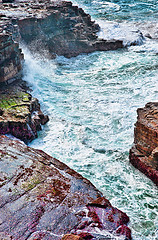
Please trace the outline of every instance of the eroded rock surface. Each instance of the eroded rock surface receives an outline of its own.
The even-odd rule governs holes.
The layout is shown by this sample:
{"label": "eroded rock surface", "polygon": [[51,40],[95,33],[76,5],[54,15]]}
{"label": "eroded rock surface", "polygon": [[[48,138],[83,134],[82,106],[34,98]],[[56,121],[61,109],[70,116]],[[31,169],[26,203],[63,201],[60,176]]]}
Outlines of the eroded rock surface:
{"label": "eroded rock surface", "polygon": [[48,116],[43,114],[40,109],[40,105],[37,99],[32,97],[31,94],[28,93],[17,84],[13,85],[15,86],[10,86],[1,88],[0,91],[0,134],[11,134],[16,137],[26,142],[30,141],[37,137],[37,131],[42,129],[41,128],[41,124],[45,124],[48,120]]}
{"label": "eroded rock surface", "polygon": [[2,33],[0,33],[0,84],[5,82],[8,83],[21,78],[22,77],[21,73],[23,56],[20,49],[19,48],[19,44],[13,41],[12,37],[11,35],[4,32]]}
{"label": "eroded rock surface", "polygon": [[134,138],[134,144],[131,150],[130,151],[130,162],[137,168],[150,178],[157,186],[158,184],[158,104],[157,102],[150,103],[146,104],[144,108],[139,108],[137,111],[138,116],[137,121],[135,125]]}
{"label": "eroded rock surface", "polygon": [[54,240],[58,240],[62,238],[64,234],[71,234],[79,236],[85,239],[107,239],[108,235],[112,239],[120,239],[131,239],[131,235],[127,225],[129,219],[126,214],[115,208],[103,196],[89,181],[73,170],[64,164],[48,155],[42,151],[30,148],[23,143],[16,140],[12,140],[5,136],[0,136],[0,234],[14,240],[35,239],[46,240],[50,239]]}

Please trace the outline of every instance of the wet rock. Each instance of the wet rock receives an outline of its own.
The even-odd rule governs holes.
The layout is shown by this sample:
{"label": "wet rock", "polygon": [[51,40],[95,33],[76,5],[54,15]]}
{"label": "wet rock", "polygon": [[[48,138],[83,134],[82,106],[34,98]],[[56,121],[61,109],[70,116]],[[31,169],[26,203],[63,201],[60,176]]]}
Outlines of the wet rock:
{"label": "wet rock", "polygon": [[85,239],[95,239],[108,238],[110,235],[110,233],[114,235],[124,235],[127,239],[131,239],[131,233],[130,229],[126,226],[129,220],[128,216],[124,213],[117,209],[113,207],[112,206],[108,200],[103,197],[100,197],[90,203],[86,206],[87,208],[85,212],[86,214],[86,218],[85,216],[77,227],[76,225],[75,231],[72,232],[77,234]]}
{"label": "wet rock", "polygon": [[0,232],[0,240],[12,240],[12,236],[4,233],[2,232]]}
{"label": "wet rock", "polygon": [[[130,231],[127,225],[129,219],[126,214],[113,207],[107,199],[86,179],[63,163],[40,150],[30,148],[23,143],[9,138],[5,136],[0,136],[0,206],[1,210],[0,219],[1,219],[0,230],[3,234],[12,236],[12,239],[24,240],[27,239],[31,240],[38,239],[42,240],[81,239],[106,239],[110,236],[114,239],[131,239]],[[65,236],[65,234],[72,234]]]}
{"label": "wet rock", "polygon": [[140,108],[137,110],[138,118],[137,116],[137,121],[135,125],[134,136],[134,144],[130,151],[130,162],[137,168],[150,178],[157,186],[158,184],[158,131],[158,104],[157,102],[153,103],[147,103],[144,108]]}
{"label": "wet rock", "polygon": [[37,135],[37,131],[42,129],[41,128],[41,124],[45,124],[48,120],[48,116],[43,114],[40,109],[40,105],[37,99],[32,97],[32,96],[21,88],[16,84],[16,85],[5,88],[3,88],[0,92],[0,134],[11,134],[16,137],[26,142],[33,140]]}

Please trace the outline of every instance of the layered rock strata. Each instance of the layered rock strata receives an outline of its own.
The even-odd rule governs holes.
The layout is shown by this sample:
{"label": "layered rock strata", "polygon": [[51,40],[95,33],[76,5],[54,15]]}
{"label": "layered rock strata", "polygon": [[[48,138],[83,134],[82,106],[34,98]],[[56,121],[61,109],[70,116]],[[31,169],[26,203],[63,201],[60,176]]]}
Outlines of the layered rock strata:
{"label": "layered rock strata", "polygon": [[28,93],[23,89],[16,84],[16,85],[5,88],[4,87],[0,89],[0,134],[11,134],[16,137],[26,142],[33,140],[37,135],[37,131],[42,129],[41,128],[41,124],[45,124],[48,120],[48,116],[43,114],[40,109],[40,105],[37,99],[32,97],[31,94]]}
{"label": "layered rock strata", "polygon": [[[58,240],[62,238],[64,234],[69,233],[73,237],[76,235],[81,237],[71,239],[106,239],[109,237],[113,239],[131,239],[131,234],[127,224],[129,220],[126,214],[115,208],[109,202],[89,181],[73,170],[61,162],[51,157],[42,151],[30,148],[23,143],[9,138],[5,136],[0,136],[0,225],[0,236],[8,237],[8,239],[29,240],[37,239],[44,240]],[[66,236],[62,239],[67,239]]]}
{"label": "layered rock strata", "polygon": [[150,178],[157,186],[158,184],[158,103],[150,103],[146,104],[144,108],[139,108],[137,111],[138,116],[137,121],[135,125],[134,138],[134,144],[131,150],[130,151],[130,162],[137,168]]}
{"label": "layered rock strata", "polygon": [[22,66],[23,54],[22,54],[18,43],[13,41],[12,36],[3,32],[4,33],[0,33],[0,84],[4,83],[9,83],[13,82],[13,81],[21,78],[22,77],[21,72]]}

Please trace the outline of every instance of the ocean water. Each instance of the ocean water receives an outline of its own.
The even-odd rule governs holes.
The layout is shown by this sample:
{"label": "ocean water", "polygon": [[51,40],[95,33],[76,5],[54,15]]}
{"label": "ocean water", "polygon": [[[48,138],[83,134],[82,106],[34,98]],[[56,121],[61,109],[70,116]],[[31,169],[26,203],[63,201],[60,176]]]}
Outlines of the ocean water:
{"label": "ocean water", "polygon": [[[30,146],[41,149],[63,162],[80,173],[91,181],[99,190],[101,190],[114,206],[127,213],[130,218],[130,222],[129,226],[132,231],[133,240],[158,240],[158,192],[156,186],[145,176],[130,164],[128,154],[133,142],[134,125],[137,117],[136,110],[151,101],[158,101],[158,39],[158,5],[157,0],[113,0],[109,1],[99,0],[77,0],[73,3],[80,6],[96,20],[101,25],[101,30],[98,34],[99,37],[107,39],[115,38],[122,39],[126,48],[120,50],[104,52],[95,52],[87,55],[82,54],[74,58],[68,59],[61,57],[51,60],[42,59],[42,56],[33,57],[26,47],[22,46],[25,57],[24,78],[30,85],[33,90],[32,94],[38,98],[41,104],[42,110],[49,115],[50,121],[43,127],[43,131],[39,132],[39,137],[30,144]],[[154,39],[143,37],[140,31],[145,35],[150,34]],[[132,41],[137,46],[129,46]]]}

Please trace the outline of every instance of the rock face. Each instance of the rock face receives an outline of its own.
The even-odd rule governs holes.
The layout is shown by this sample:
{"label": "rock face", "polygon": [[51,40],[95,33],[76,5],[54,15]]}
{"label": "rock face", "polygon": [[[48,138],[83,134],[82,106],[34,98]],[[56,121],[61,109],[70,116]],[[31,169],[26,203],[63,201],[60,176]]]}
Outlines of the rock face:
{"label": "rock face", "polygon": [[158,184],[158,103],[147,103],[144,108],[140,108],[137,110],[138,116],[137,121],[135,126],[134,137],[134,144],[131,150],[130,151],[130,162],[137,168],[150,178],[157,186]]}
{"label": "rock face", "polygon": [[40,109],[40,105],[37,99],[32,97],[32,96],[16,84],[16,85],[8,87],[9,88],[1,88],[0,91],[0,134],[11,134],[16,137],[26,142],[33,140],[37,135],[37,131],[42,129],[41,128],[41,124],[45,124],[48,120],[48,116],[46,116],[42,113]]}
{"label": "rock face", "polygon": [[[108,236],[112,236],[108,239],[131,239],[130,231],[127,225],[129,219],[126,214],[113,207],[107,199],[87,180],[64,164],[48,155],[42,151],[30,148],[23,143],[16,140],[12,140],[5,136],[0,136],[0,207],[1,211],[0,218],[0,236],[5,236],[4,239],[23,240],[27,239],[30,240],[36,239],[45,240],[58,240],[62,238],[64,234],[72,234],[76,238],[71,239],[107,239]],[[63,239],[67,239],[65,235]]]}
{"label": "rock face", "polygon": [[[122,47],[122,42],[114,40],[112,41],[99,40],[96,34],[99,29],[99,25],[92,21],[90,15],[86,14],[82,9],[76,6],[72,6],[72,2],[65,2],[55,1],[54,3],[34,4],[31,9],[37,9],[32,11],[37,17],[33,17],[19,20],[18,24],[22,40],[24,40],[27,45],[31,47],[32,50],[38,52],[42,50],[48,50],[49,53],[53,54],[62,55],[66,57],[71,57],[76,56],[81,53],[87,53],[92,52],[97,50],[101,51],[110,50],[116,49]],[[45,7],[45,10],[42,9]],[[43,14],[40,13],[43,11]]]}
{"label": "rock face", "polygon": [[2,33],[0,35],[0,84],[5,82],[6,83],[10,83],[13,81],[21,78],[21,74],[23,55],[20,50],[19,48],[19,44],[13,41],[12,36],[8,34]]}

